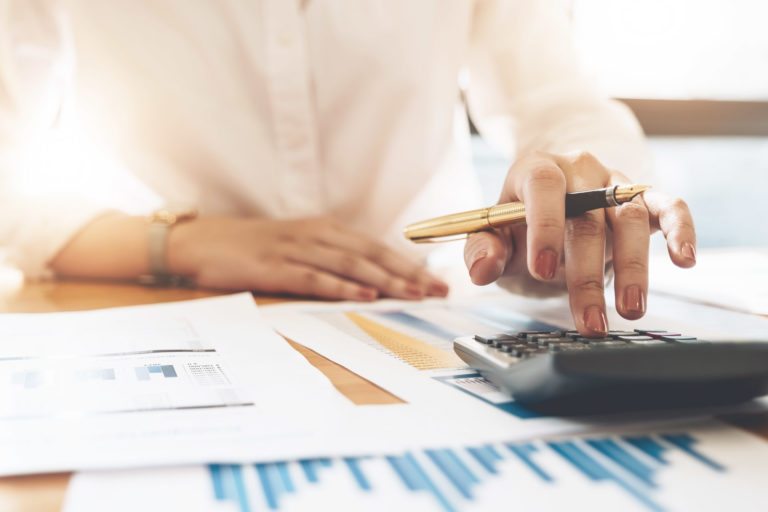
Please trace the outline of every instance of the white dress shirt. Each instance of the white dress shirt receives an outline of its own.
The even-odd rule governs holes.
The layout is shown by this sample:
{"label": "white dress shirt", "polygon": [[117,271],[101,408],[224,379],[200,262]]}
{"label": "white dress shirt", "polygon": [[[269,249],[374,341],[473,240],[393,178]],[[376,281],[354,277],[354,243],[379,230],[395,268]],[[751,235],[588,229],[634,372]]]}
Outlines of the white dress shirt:
{"label": "white dress shirt", "polygon": [[510,156],[532,149],[561,152],[585,149],[638,180],[647,181],[648,157],[638,124],[624,107],[599,97],[580,73],[571,48],[567,13],[556,0],[0,0],[0,166],[0,240],[10,259],[32,277],[46,275],[48,262],[85,223],[109,208],[144,214],[163,204],[197,208],[201,213],[286,218],[330,215],[367,234],[403,249],[402,226],[421,218],[476,206],[479,195],[470,161],[466,117],[459,93],[459,77],[463,77],[470,114],[482,134]]}

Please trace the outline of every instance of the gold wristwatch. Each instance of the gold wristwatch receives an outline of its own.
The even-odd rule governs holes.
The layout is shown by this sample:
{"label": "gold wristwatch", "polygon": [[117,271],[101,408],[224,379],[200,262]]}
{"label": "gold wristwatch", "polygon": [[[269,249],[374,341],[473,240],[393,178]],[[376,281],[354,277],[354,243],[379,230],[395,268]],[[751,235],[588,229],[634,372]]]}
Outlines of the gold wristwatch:
{"label": "gold wristwatch", "polygon": [[140,282],[145,285],[158,286],[188,286],[192,284],[190,278],[173,274],[167,266],[167,239],[171,227],[181,222],[192,220],[198,216],[197,211],[193,210],[174,211],[166,208],[155,210],[147,219],[148,225],[147,233],[149,274],[140,277]]}

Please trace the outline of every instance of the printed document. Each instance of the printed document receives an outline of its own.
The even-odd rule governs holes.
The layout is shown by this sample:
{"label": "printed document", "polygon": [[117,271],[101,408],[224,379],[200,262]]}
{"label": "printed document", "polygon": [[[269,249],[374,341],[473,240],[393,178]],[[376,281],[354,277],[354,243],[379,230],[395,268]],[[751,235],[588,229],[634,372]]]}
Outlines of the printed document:
{"label": "printed document", "polygon": [[329,448],[314,437],[325,428],[318,419],[327,416],[327,409],[352,407],[324,377],[261,320],[250,293],[184,302],[73,313],[0,315],[0,331],[4,333],[0,353],[0,475],[105,467],[140,466],[240,459],[244,456],[274,458],[292,454],[325,453]]}
{"label": "printed document", "polygon": [[768,445],[763,439],[712,421],[703,423],[668,426],[660,430],[627,430],[542,440],[471,444],[416,449],[388,455],[306,459],[256,464],[215,464],[163,470],[80,473],[72,479],[64,512],[163,512],[174,509],[189,512],[218,512],[348,510],[412,510],[441,512],[531,510],[564,510],[679,511],[763,510],[768,496],[764,480],[768,465]]}

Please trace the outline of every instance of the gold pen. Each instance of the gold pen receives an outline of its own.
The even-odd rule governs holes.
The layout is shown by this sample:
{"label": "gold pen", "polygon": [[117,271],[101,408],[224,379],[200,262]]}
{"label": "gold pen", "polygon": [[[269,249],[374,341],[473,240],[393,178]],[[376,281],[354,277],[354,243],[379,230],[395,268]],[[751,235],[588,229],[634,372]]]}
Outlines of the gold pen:
{"label": "gold pen", "polygon": [[[456,240],[466,238],[466,234],[525,222],[525,206],[523,202],[512,202],[479,209],[447,215],[411,224],[404,229],[405,237],[416,243],[426,243]],[[651,187],[644,185],[617,186],[588,191],[569,193],[565,195],[566,217],[578,216],[590,210],[616,206],[629,201]]]}

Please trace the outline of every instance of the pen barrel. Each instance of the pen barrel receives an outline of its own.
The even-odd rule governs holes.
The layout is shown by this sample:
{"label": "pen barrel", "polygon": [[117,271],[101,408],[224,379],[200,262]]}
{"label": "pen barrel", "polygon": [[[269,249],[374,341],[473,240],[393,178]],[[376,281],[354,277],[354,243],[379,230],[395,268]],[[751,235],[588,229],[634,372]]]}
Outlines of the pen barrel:
{"label": "pen barrel", "polygon": [[488,216],[489,208],[483,208],[481,209],[458,213],[435,218],[412,224],[406,227],[403,234],[409,239],[415,241],[454,236],[476,231],[480,231],[489,228]]}
{"label": "pen barrel", "polygon": [[612,206],[616,206],[614,194],[615,187],[580,192],[568,193],[565,197],[565,213],[566,217],[573,217],[581,215],[588,211]]}
{"label": "pen barrel", "polygon": [[525,222],[525,205],[521,202],[514,202],[497,205],[488,208],[488,221],[490,226],[495,227]]}

